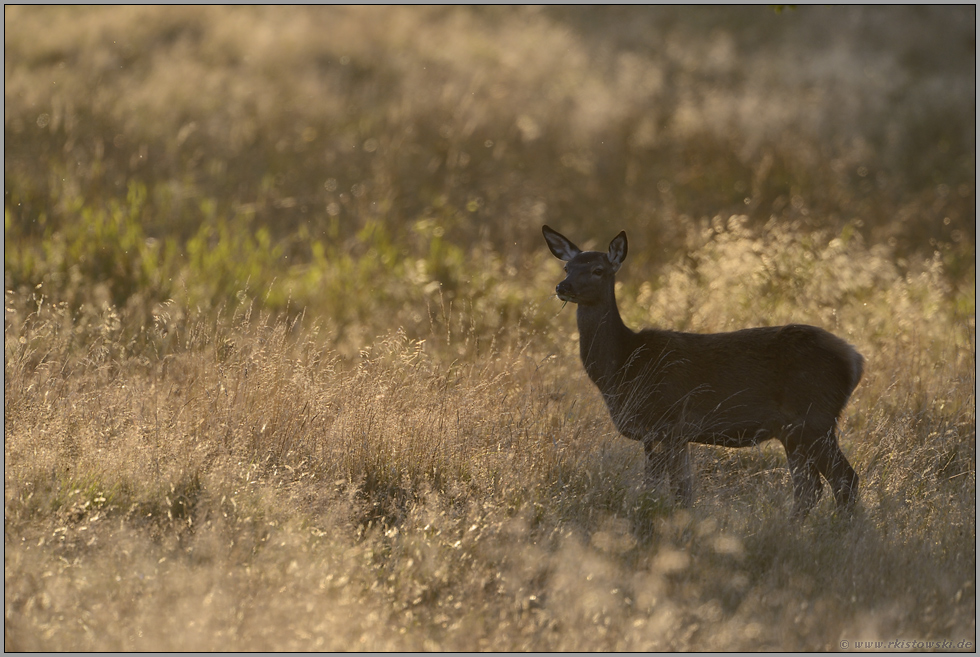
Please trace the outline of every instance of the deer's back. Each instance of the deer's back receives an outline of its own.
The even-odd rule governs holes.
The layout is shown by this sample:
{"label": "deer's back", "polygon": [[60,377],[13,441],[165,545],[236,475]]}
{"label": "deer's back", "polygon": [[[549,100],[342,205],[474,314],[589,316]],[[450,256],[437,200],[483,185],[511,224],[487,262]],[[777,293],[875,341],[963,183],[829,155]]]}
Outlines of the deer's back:
{"label": "deer's back", "polygon": [[805,421],[807,417],[824,422],[836,420],[861,377],[864,359],[846,342],[817,327],[798,325],[746,329],[728,333],[700,334],[652,330],[632,334],[622,352],[626,357],[614,381],[600,386],[614,420],[622,433],[638,439],[655,429],[682,424],[694,426],[705,432],[724,432],[733,428],[739,432],[776,431],[779,426]]}

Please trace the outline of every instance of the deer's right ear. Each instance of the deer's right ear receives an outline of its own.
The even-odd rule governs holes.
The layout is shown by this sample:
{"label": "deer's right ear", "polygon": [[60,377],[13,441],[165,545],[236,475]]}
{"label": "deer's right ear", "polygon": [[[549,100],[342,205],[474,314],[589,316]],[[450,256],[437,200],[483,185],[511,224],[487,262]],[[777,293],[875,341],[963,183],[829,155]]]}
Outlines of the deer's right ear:
{"label": "deer's right ear", "polygon": [[582,252],[580,249],[564,236],[546,225],[542,227],[543,235],[553,255],[563,261],[569,261]]}
{"label": "deer's right ear", "polygon": [[610,243],[607,257],[617,271],[627,255],[628,248],[628,244],[625,231],[621,231]]}

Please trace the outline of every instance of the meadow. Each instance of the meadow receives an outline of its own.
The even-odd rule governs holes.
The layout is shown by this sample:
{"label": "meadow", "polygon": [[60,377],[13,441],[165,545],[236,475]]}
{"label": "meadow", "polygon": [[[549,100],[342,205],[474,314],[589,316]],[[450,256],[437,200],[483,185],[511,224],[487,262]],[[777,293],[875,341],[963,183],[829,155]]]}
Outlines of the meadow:
{"label": "meadow", "polygon": [[[7,7],[5,13],[4,643],[6,651],[266,650],[463,651],[976,649],[975,7],[541,7]],[[707,332],[799,321],[824,327],[854,344],[867,360],[863,379],[843,414],[841,446],[862,479],[854,517],[837,516],[829,491],[805,521],[791,520],[792,489],[783,449],[776,443],[740,450],[692,445],[697,481],[694,506],[681,509],[644,487],[641,446],[618,435],[579,360],[574,311],[553,296],[563,272],[540,236],[546,222],[585,247],[602,249],[623,228],[631,246],[616,287],[626,325]]]}

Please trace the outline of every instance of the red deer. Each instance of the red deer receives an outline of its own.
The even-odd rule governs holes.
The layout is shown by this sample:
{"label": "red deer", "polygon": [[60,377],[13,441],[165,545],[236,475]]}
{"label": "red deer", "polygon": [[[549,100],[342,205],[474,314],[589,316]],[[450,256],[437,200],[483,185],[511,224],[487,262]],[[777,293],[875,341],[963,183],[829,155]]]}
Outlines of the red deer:
{"label": "red deer", "polygon": [[799,325],[750,328],[727,333],[701,334],[652,329],[635,332],[624,325],[615,300],[615,276],[627,254],[627,237],[622,231],[611,242],[607,252],[583,251],[561,234],[545,225],[542,233],[552,253],[565,263],[566,278],[555,287],[558,299],[576,304],[581,359],[588,375],[601,392],[618,432],[644,445],[647,478],[652,481],[670,480],[670,492],[688,506],[693,502],[693,484],[687,442],[745,448],[769,439],[778,439],[785,448],[794,488],[794,517],[804,518],[822,494],[821,475],[829,481],[839,509],[850,510],[857,500],[858,477],[838,446],[837,425],[841,412],[862,375],[864,359],[852,346],[821,328]]}

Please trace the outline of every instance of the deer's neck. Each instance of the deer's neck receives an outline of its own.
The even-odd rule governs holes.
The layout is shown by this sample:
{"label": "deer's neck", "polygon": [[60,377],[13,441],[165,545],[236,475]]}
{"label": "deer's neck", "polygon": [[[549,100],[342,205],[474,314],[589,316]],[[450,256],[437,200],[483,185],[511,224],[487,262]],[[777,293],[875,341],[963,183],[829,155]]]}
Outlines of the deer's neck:
{"label": "deer's neck", "polygon": [[604,392],[615,384],[615,375],[621,371],[629,351],[629,343],[634,334],[623,324],[612,288],[608,293],[603,303],[592,305],[579,304],[577,308],[577,319],[580,342],[580,355],[587,373],[594,383]]}

